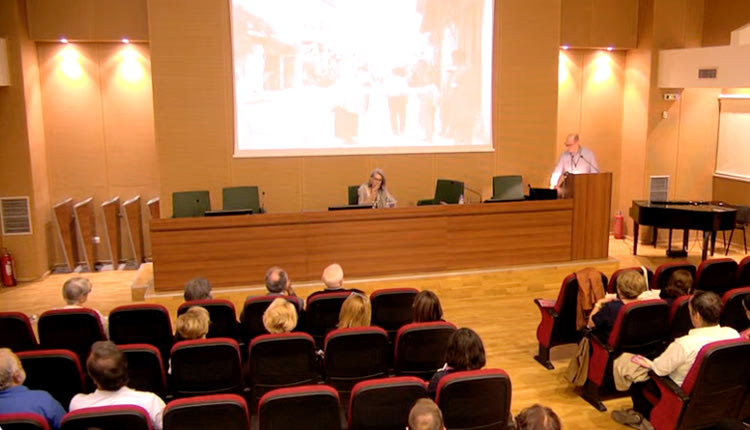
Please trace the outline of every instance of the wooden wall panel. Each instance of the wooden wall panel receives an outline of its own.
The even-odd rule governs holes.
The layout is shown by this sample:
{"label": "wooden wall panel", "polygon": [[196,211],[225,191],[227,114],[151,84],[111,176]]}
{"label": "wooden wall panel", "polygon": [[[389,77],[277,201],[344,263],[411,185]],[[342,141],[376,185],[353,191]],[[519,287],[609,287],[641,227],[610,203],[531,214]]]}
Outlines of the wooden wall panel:
{"label": "wooden wall panel", "polygon": [[717,96],[720,91],[716,89],[704,89],[695,88],[682,90],[680,101],[680,122],[679,127],[680,143],[674,183],[675,198],[691,200],[712,200],[712,188],[711,181],[706,179],[713,177],[716,161],[716,143],[718,128],[718,105]]}
{"label": "wooden wall panel", "polygon": [[[484,197],[476,195],[476,193],[469,190],[465,190],[465,198],[467,202],[478,202],[483,200],[492,196],[492,177],[495,170],[494,165],[494,153],[472,153],[470,154],[452,154],[448,155],[444,154],[436,155],[437,169],[437,174],[438,178],[453,179],[463,181],[466,187],[471,188]],[[518,172],[520,175],[524,172]]]}
{"label": "wooden wall panel", "polygon": [[614,46],[618,48],[635,48],[637,43],[638,15],[639,0],[562,0],[561,44],[579,48],[604,48],[608,46]]}
{"label": "wooden wall panel", "polygon": [[750,183],[746,182],[722,178],[714,177],[712,181],[712,198],[716,200],[723,201],[729,203],[750,206]]}
{"label": "wooden wall panel", "polygon": [[29,33],[32,39],[40,41],[52,41],[65,37],[72,41],[118,41],[124,37],[134,40],[148,41],[148,18],[146,0],[26,0],[29,29]]}
{"label": "wooden wall panel", "polygon": [[730,42],[730,32],[750,22],[750,2],[733,0],[707,0],[704,7],[702,41],[702,46],[715,46],[728,45]]}
{"label": "wooden wall panel", "polygon": [[[297,212],[302,210],[303,159],[298,157],[290,157],[286,158],[249,158],[235,159],[230,163],[231,175],[231,184],[227,186],[258,185],[261,199],[267,212],[271,213],[288,212]],[[265,198],[261,193],[265,192]]]}
{"label": "wooden wall panel", "polygon": [[302,183],[302,207],[306,210],[326,210],[328,206],[348,204],[347,186],[352,185],[358,185],[366,181],[369,173],[369,161],[367,157],[355,156],[339,156],[337,157],[310,157],[304,160]]}
{"label": "wooden wall panel", "polygon": [[[434,196],[437,175],[435,171],[435,156],[426,154],[400,155],[376,156],[371,157],[370,169],[376,167],[382,168],[386,172],[389,189],[397,200],[399,207],[414,206],[418,200],[430,198]],[[369,170],[359,182],[363,183],[367,177]]]}

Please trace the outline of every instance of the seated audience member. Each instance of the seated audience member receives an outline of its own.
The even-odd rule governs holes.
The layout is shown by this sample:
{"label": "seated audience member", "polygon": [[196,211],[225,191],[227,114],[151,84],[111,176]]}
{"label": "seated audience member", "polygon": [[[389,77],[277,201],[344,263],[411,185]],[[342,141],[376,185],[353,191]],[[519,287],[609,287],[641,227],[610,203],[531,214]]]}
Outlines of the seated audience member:
{"label": "seated audience member", "polygon": [[438,406],[431,399],[425,398],[420,398],[414,404],[410,411],[408,419],[408,430],[445,430],[442,414]]}
{"label": "seated audience member", "polygon": [[[694,327],[685,335],[674,340],[661,355],[652,361],[640,355],[633,356],[632,361],[643,368],[651,370],[658,376],[667,376],[680,387],[694,363],[698,353],[703,346],[715,341],[738,338],[740,334],[731,327],[719,327],[719,321],[722,308],[721,298],[713,292],[696,291],[689,301],[689,308],[690,318]],[[633,409],[620,410],[612,412],[612,418],[619,423],[642,428],[652,428],[648,420],[653,405],[647,400],[646,392],[655,397],[659,397],[659,391],[654,382],[650,379],[643,382],[634,382],[630,388],[630,394],[633,401]]]}
{"label": "seated audience member", "polygon": [[[745,295],[747,296],[744,296],[742,301],[743,307],[745,311],[746,316],[750,321],[750,295]],[[746,338],[750,338],[750,327],[741,332],[741,336]]]}
{"label": "seated audience member", "polygon": [[442,308],[438,296],[433,292],[429,290],[423,290],[418,293],[415,298],[412,306],[413,314],[413,323],[426,322],[441,321],[443,316]]}
{"label": "seated audience member", "polygon": [[363,294],[356,292],[349,295],[342,305],[339,316],[339,320],[337,328],[343,328],[366,327],[371,325],[371,307],[370,300]]}
{"label": "seated audience member", "polygon": [[210,282],[206,279],[202,277],[197,277],[189,280],[184,287],[184,300],[186,301],[205,300],[212,299],[212,288]]}
{"label": "seated audience member", "polygon": [[176,325],[176,336],[177,340],[184,340],[205,339],[209,330],[210,320],[209,312],[204,308],[200,306],[193,306],[177,318]]}
{"label": "seated audience member", "polygon": [[297,296],[292,287],[291,282],[286,271],[279,267],[275,266],[268,269],[265,278],[265,284],[269,295],[275,295],[284,294],[295,297]]}
{"label": "seated audience member", "polygon": [[[62,292],[66,305],[62,309],[73,309],[88,308],[82,305],[88,300],[89,295],[93,289],[91,282],[87,278],[81,277],[74,277],[69,279],[64,283]],[[96,309],[91,309],[98,314],[105,333],[108,333],[107,319]]]}
{"label": "seated audience member", "polygon": [[618,313],[626,304],[637,301],[639,295],[646,291],[646,282],[642,274],[634,270],[623,272],[617,279],[617,298],[606,297],[597,301],[589,317],[588,327],[593,329],[593,333],[598,336],[600,340],[607,340],[617,318]]}
{"label": "seated audience member", "polygon": [[343,269],[339,264],[335,263],[325,268],[322,275],[322,280],[325,286],[324,290],[319,291],[312,293],[308,298],[308,302],[311,296],[312,297],[319,294],[323,294],[328,292],[345,291],[352,291],[362,293],[362,291],[357,289],[344,289],[344,274]]}
{"label": "seated audience member", "polygon": [[18,357],[9,348],[0,348],[0,413],[34,413],[44,418],[52,429],[59,429],[65,411],[58,401],[45,391],[39,390],[32,390],[22,385],[26,378],[26,374]]}
{"label": "seated audience member", "polygon": [[674,300],[675,299],[681,296],[690,294],[692,289],[693,277],[689,271],[680,268],[672,273],[666,285],[660,293],[660,297],[666,301],[671,305]]}
{"label": "seated audience member", "polygon": [[446,362],[443,368],[436,373],[429,382],[428,389],[428,394],[434,399],[440,379],[449,374],[457,371],[474,370],[483,368],[486,363],[485,352],[482,341],[476,332],[468,328],[460,328],[450,335],[446,352]]}
{"label": "seated audience member", "polygon": [[86,365],[88,372],[96,386],[95,392],[88,394],[78,394],[71,400],[70,411],[84,408],[115,405],[133,405],[143,407],[148,414],[156,430],[162,430],[162,419],[165,403],[156,394],[134,390],[126,386],[128,381],[127,362],[125,356],[114,343],[107,341],[100,341],[93,344]]}
{"label": "seated audience member", "polygon": [[519,430],[561,430],[561,423],[559,418],[557,415],[551,408],[543,406],[539,404],[535,404],[530,407],[524,409],[515,417],[516,429]]}
{"label": "seated audience member", "polygon": [[283,333],[287,333],[292,331],[296,328],[298,321],[298,316],[295,306],[287,300],[283,298],[276,298],[269,306],[263,314],[263,324],[267,331],[272,334]]}

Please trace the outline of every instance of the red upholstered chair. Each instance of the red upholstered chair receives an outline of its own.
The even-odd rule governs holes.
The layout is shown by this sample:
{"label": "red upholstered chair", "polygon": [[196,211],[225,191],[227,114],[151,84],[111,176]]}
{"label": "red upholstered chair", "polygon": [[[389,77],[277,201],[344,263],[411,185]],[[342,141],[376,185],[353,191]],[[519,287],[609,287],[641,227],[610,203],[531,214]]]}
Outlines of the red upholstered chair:
{"label": "red upholstered chair", "polygon": [[243,390],[240,353],[238,344],[234,339],[226,338],[192,340],[176,342],[171,351],[172,381],[172,392],[175,397],[186,397],[200,395],[233,393],[234,394],[241,394]]}
{"label": "red upholstered chair", "polygon": [[644,355],[649,358],[653,358],[663,352],[668,332],[669,305],[664,300],[649,300],[630,303],[624,306],[619,313],[609,337],[606,341],[600,339],[594,334],[589,335],[591,352],[587,379],[582,392],[582,397],[599,410],[604,412],[606,408],[600,399],[603,394],[615,394],[612,369],[614,359],[624,352]]}
{"label": "red upholstered chair", "polygon": [[265,295],[263,296],[248,296],[244,302],[243,309],[240,315],[240,333],[241,339],[245,342],[249,342],[257,336],[268,333],[262,321],[263,315],[266,310],[275,299],[280,298],[284,298],[295,305],[297,311],[298,319],[297,331],[301,331],[300,325],[304,317],[303,313],[304,303],[300,298],[291,296],[281,295]]}
{"label": "red upholstered chair", "polygon": [[262,395],[274,389],[288,387],[313,384],[318,381],[316,346],[313,339],[308,333],[293,332],[280,334],[268,334],[255,337],[251,342],[249,348],[249,365],[248,384],[251,388],[254,409]]}
{"label": "red upholstered chair", "polygon": [[78,356],[71,351],[58,349],[59,350],[40,350],[20,352],[17,354],[26,373],[26,378],[24,385],[31,389],[43,390],[48,392],[67,410],[73,396],[85,391],[84,374]]}
{"label": "red upholstered chair", "polygon": [[166,406],[163,417],[163,430],[200,430],[209,429],[232,430],[250,430],[250,416],[245,399],[237,395],[229,394],[218,394],[173,400]]}
{"label": "red upholstered chair", "polygon": [[746,286],[729,290],[722,297],[723,307],[720,322],[720,326],[728,326],[734,328],[738,331],[742,331],[750,327],[750,321],[748,319],[742,302],[746,295],[750,295],[750,286]]}
{"label": "red upholstered chair", "polygon": [[441,378],[437,387],[436,402],[443,414],[445,427],[449,429],[502,430],[509,429],[511,393],[511,381],[509,376],[505,371],[497,369],[484,369],[480,370],[463,371],[451,373]]}
{"label": "red upholstered chair", "polygon": [[185,312],[192,306],[200,306],[205,308],[209,313],[211,322],[207,338],[229,338],[237,340],[239,339],[237,316],[234,305],[231,301],[222,299],[208,299],[204,300],[197,300],[185,302],[180,305],[177,312],[178,316]]}
{"label": "red upholstered chair", "polygon": [[425,382],[415,377],[393,377],[368,380],[357,383],[352,390],[348,408],[348,430],[403,429],[408,425],[408,415],[413,404],[420,398],[427,397]]}
{"label": "red upholstered chair", "polygon": [[110,313],[108,319],[110,338],[117,345],[132,344],[149,344],[155,346],[159,351],[166,365],[173,342],[174,337],[169,312],[163,305],[150,303],[141,303],[119,306],[113,309]]}
{"label": "red upholstered chair", "polygon": [[261,399],[259,405],[259,430],[296,430],[304,428],[306,430],[341,430],[341,419],[339,411],[339,396],[334,388],[324,385],[314,385],[289,388],[276,389],[264,395]]}
{"label": "red upholstered chair", "polygon": [[412,306],[418,290],[414,288],[391,288],[377,290],[371,293],[370,298],[372,309],[372,325],[381,327],[387,332],[390,340],[393,341],[399,328],[404,325],[412,322],[413,314]]}
{"label": "red upholstered chair", "polygon": [[711,427],[721,420],[727,418],[735,418],[739,412],[743,401],[743,396],[747,391],[750,378],[750,342],[741,338],[710,343],[702,348],[681,387],[667,377],[659,377],[652,373],[651,377],[656,383],[661,394],[658,400],[654,399],[654,407],[650,415],[650,422],[659,430],[701,429]]}
{"label": "red upholstered chair", "polygon": [[457,329],[453,323],[442,321],[415,323],[407,324],[398,330],[394,346],[394,374],[405,376],[415,376],[427,381],[445,364],[445,356],[450,335]]}
{"label": "red upholstered chair", "polygon": [[324,339],[326,334],[337,327],[341,307],[346,299],[351,293],[350,291],[334,291],[322,294],[318,294],[308,297],[305,315],[306,315],[306,329],[308,333],[312,335],[318,347],[322,348]]}
{"label": "red upholstered chair", "polygon": [[744,258],[738,263],[737,276],[735,284],[739,287],[750,286],[750,256]]}
{"label": "red upholstered chair", "polygon": [[[616,293],[617,280],[621,274],[627,271],[633,270],[642,273],[642,267],[638,266],[631,266],[633,267],[622,268],[615,271],[611,276],[608,282],[606,289],[606,293]],[[655,288],[654,284],[654,272],[650,269],[646,268],[646,271],[648,279],[648,286],[651,288]]]}
{"label": "red upholstered chair", "polygon": [[85,363],[92,344],[96,342],[107,338],[98,313],[92,309],[84,308],[71,308],[69,309],[57,309],[44,312],[40,317],[38,323],[38,329],[40,348],[45,349],[68,349],[78,355],[80,363]]}
{"label": "red upholstered chair", "polygon": [[696,277],[696,267],[692,264],[685,261],[681,262],[673,262],[660,265],[654,272],[654,282],[651,289],[664,289],[674,271],[682,269],[686,270],[692,274],[694,281]]}
{"label": "red upholstered chair", "polygon": [[693,288],[699,290],[711,291],[721,296],[727,291],[735,287],[738,264],[732,258],[717,258],[703,261],[698,268]]}
{"label": "red upholstered chair", "polygon": [[0,414],[0,428],[7,430],[50,430],[49,425],[45,419],[39,415],[32,413],[8,413],[6,414]]}
{"label": "red upholstered chair", "polygon": [[154,430],[149,416],[145,409],[138,406],[128,405],[118,405],[116,406],[109,406],[86,408],[80,409],[70,412],[64,416],[60,430],[88,430],[95,428],[110,430]]}
{"label": "red upholstered chair", "polygon": [[690,318],[688,303],[690,299],[691,295],[685,295],[674,299],[670,307],[669,320],[669,342],[677,338],[685,335],[694,327]]}
{"label": "red upholstered chair", "polygon": [[348,400],[348,394],[356,383],[364,380],[378,378],[387,376],[390,350],[387,333],[381,327],[362,327],[354,328],[337,329],[329,332],[325,339],[324,345],[325,357],[325,383],[337,389],[345,404]]}
{"label": "red upholstered chair", "polygon": [[[577,329],[577,317],[578,283],[575,274],[570,274],[564,278],[556,301],[534,298],[534,302],[538,307],[541,313],[541,320],[537,328],[538,354],[533,358],[548,369],[555,369],[550,360],[550,349],[555,346],[572,343],[577,343],[583,334]],[[607,286],[607,277],[602,273],[602,284]]]}
{"label": "red upholstered chair", "polygon": [[166,375],[162,357],[160,351],[155,346],[148,344],[128,344],[117,346],[125,355],[128,365],[128,387],[142,391],[152,392],[163,399],[167,396],[167,388]]}
{"label": "red upholstered chair", "polygon": [[38,343],[29,319],[26,315],[20,312],[0,312],[0,347],[8,348],[16,352],[38,349]]}

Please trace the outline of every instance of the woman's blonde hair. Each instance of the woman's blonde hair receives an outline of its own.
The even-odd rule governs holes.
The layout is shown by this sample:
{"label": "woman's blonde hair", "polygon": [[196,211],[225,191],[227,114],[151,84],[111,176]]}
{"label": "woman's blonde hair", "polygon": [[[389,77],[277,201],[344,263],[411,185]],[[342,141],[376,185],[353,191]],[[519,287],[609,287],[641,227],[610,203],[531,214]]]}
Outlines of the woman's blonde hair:
{"label": "woman's blonde hair", "polygon": [[205,337],[209,330],[210,318],[208,311],[204,308],[200,306],[192,306],[184,313],[177,318],[176,325],[176,329],[179,336],[184,340],[200,339]]}
{"label": "woman's blonde hair", "polygon": [[371,306],[370,301],[364,294],[353,292],[347,298],[342,305],[339,318],[338,328],[366,327],[371,325]]}
{"label": "woman's blonde hair", "polygon": [[269,306],[263,314],[263,325],[269,333],[287,333],[292,331],[297,327],[298,317],[295,306],[290,302],[284,298],[276,298]]}

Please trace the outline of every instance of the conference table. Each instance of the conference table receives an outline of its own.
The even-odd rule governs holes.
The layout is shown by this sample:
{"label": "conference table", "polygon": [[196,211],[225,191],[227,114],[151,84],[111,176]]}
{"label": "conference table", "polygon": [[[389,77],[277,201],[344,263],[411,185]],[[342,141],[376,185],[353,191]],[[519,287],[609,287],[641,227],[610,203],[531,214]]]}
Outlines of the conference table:
{"label": "conference table", "polygon": [[[608,258],[609,208],[611,185],[611,173],[578,179],[579,183],[592,183],[567,199],[476,204],[421,206],[363,210],[313,211],[308,212],[163,219],[150,220],[155,291],[181,290],[188,279],[198,276],[207,277],[214,287],[229,287],[262,283],[267,269],[275,265],[283,267],[294,281],[318,280],[327,264],[340,263],[349,278],[461,270]],[[587,198],[587,192],[592,192],[604,198]]]}

